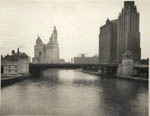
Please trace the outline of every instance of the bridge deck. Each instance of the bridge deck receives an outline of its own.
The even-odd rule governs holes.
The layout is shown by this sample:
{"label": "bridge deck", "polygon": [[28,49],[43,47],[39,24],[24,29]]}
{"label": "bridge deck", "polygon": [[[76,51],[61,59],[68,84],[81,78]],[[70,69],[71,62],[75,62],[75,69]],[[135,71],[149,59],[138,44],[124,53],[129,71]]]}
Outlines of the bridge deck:
{"label": "bridge deck", "polygon": [[[62,64],[36,64],[30,63],[31,68],[32,66],[35,67],[33,66],[38,67],[88,67],[89,65],[89,67],[93,66],[98,67],[102,66],[111,67],[115,67],[119,65],[117,64],[105,64],[107,63],[99,64],[68,64],[70,63],[66,64],[68,63]],[[149,68],[149,66],[147,65],[139,64],[135,64],[134,67],[137,68]]]}
{"label": "bridge deck", "polygon": [[30,63],[30,66],[35,66],[39,67],[44,66],[67,66],[65,67],[70,66],[74,66],[72,67],[77,66],[118,66],[118,64],[34,64]]}

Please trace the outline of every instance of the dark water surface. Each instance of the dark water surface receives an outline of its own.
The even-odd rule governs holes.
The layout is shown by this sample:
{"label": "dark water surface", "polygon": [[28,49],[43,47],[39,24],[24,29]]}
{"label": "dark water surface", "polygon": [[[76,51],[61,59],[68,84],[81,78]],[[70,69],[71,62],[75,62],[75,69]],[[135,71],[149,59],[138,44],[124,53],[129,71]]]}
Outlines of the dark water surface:
{"label": "dark water surface", "polygon": [[44,72],[43,76],[39,78],[34,78],[22,81],[7,87],[2,88],[1,95],[2,93],[2,106],[0,110],[1,115],[40,115],[63,116],[148,116],[148,85],[145,83],[134,81],[104,77],[97,76],[83,73],[77,70],[61,70],[51,69],[53,70],[48,70]]}

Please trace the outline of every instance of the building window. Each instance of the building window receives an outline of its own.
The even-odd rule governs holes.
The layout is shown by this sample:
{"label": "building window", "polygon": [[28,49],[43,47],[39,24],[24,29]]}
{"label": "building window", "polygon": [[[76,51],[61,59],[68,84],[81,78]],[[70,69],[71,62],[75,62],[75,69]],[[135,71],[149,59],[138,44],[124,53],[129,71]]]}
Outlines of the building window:
{"label": "building window", "polygon": [[10,69],[10,66],[9,67]]}
{"label": "building window", "polygon": [[17,72],[17,70],[14,71]]}
{"label": "building window", "polygon": [[14,67],[17,68],[17,66]]}
{"label": "building window", "polygon": [[42,52],[40,50],[39,55],[40,56],[42,56]]}
{"label": "building window", "polygon": [[10,69],[9,72],[11,72]]}

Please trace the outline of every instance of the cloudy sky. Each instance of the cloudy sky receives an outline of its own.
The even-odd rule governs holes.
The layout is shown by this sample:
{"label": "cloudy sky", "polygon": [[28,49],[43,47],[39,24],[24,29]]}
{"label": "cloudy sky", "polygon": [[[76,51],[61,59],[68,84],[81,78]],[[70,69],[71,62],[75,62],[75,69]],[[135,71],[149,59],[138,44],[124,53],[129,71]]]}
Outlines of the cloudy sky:
{"label": "cloudy sky", "polygon": [[[103,25],[108,17],[111,19],[116,19],[123,6],[123,0],[0,0],[0,52],[4,55],[10,53],[12,49],[16,49],[18,47],[32,57],[34,53],[34,47],[36,39],[38,34],[40,35],[44,43],[48,43],[51,34],[54,26],[56,26],[58,31],[58,38],[60,49],[60,57],[69,60],[75,56],[82,53],[86,53],[90,56],[98,53],[98,43],[99,27]],[[137,8],[140,13],[140,26],[141,38],[142,58],[146,58],[149,56],[150,34],[150,0],[137,0],[135,1]]]}

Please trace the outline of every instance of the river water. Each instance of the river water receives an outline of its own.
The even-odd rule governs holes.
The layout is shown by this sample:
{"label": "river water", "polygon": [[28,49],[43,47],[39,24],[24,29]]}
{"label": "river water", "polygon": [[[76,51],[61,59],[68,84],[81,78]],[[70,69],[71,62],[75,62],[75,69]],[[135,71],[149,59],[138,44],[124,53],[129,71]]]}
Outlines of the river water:
{"label": "river water", "polygon": [[83,73],[78,70],[51,69],[43,72],[45,73],[39,78],[33,78],[19,82],[9,86],[2,88],[1,93],[2,97],[1,99],[2,105],[0,111],[0,115],[39,115],[62,116],[148,116],[148,87],[147,83],[140,82],[128,80],[120,79],[109,77],[104,77]]}

